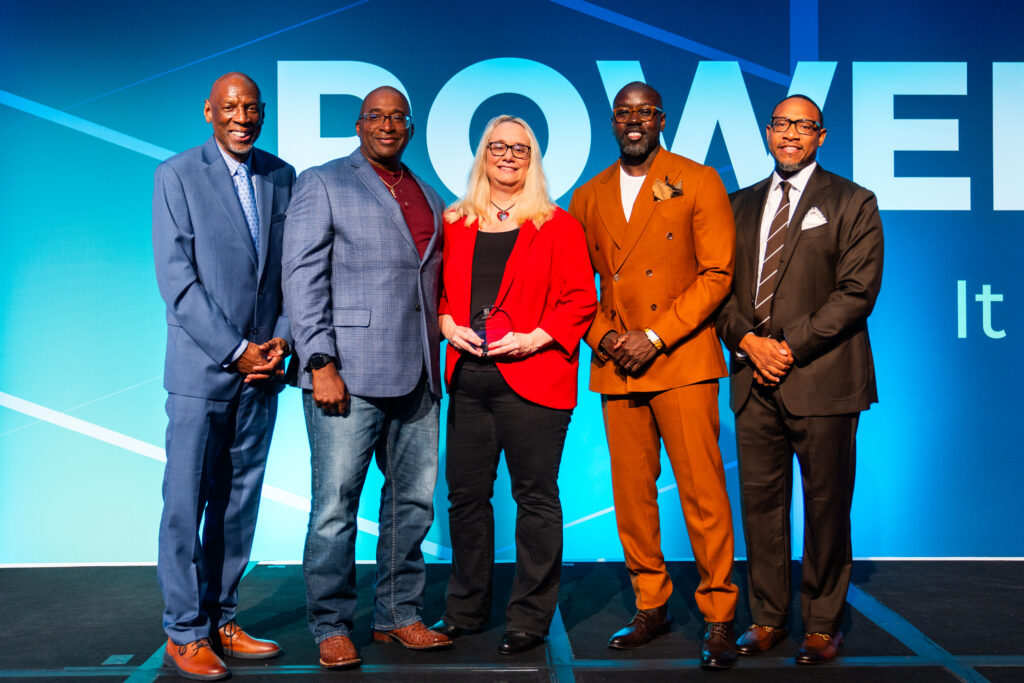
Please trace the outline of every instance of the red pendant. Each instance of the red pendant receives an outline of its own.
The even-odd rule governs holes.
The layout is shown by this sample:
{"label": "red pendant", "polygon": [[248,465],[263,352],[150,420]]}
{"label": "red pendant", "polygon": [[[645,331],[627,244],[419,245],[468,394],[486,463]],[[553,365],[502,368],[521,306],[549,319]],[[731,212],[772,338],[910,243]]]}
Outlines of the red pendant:
{"label": "red pendant", "polygon": [[508,211],[500,211],[497,213],[497,217],[499,221],[504,221],[509,218],[509,214],[510,215]]}

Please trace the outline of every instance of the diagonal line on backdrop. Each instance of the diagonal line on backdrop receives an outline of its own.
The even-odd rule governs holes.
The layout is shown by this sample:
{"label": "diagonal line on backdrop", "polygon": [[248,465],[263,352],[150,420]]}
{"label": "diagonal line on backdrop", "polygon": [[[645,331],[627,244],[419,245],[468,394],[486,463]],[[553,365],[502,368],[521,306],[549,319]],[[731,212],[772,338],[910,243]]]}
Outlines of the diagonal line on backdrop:
{"label": "diagonal line on backdrop", "polygon": [[8,106],[111,143],[161,161],[173,155],[173,152],[106,127],[57,109],[33,101],[0,89],[0,104]]}
{"label": "diagonal line on backdrop", "polygon": [[792,77],[755,63],[640,21],[582,0],[549,0],[551,2],[659,41],[709,59],[725,61],[735,61],[739,63],[741,70],[766,80],[787,86],[791,83]]}
{"label": "diagonal line on backdrop", "polygon": [[[160,462],[166,462],[165,449],[140,440],[3,392],[0,392],[0,406],[19,412],[49,423]],[[310,499],[279,488],[264,484],[262,491],[263,497],[294,509],[308,513],[310,509]],[[451,553],[450,549],[430,541],[424,541],[421,546],[424,551],[441,559],[450,559]],[[362,518],[357,518],[358,530],[379,537],[378,524]]]}
{"label": "diagonal line on backdrop", "polygon": [[[66,107],[70,109],[88,103],[181,70],[251,45],[292,30],[315,22],[333,15],[369,2],[371,0],[358,0],[358,1],[286,27],[197,59],[185,64],[168,69],[164,71],[74,103]],[[11,127],[16,128],[23,124]]]}
{"label": "diagonal line on backdrop", "polygon": [[[150,379],[123,388],[72,407],[65,412],[69,413],[99,402],[120,394],[137,388],[161,379],[162,376],[157,376]],[[40,423],[42,420],[36,420],[4,432],[0,433],[0,438]]]}

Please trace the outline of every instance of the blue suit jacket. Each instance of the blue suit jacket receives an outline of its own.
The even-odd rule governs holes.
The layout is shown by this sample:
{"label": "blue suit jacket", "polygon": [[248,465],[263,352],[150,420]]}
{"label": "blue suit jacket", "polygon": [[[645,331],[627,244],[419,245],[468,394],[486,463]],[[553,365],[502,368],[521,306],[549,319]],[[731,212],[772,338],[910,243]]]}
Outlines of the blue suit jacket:
{"label": "blue suit jacket", "polygon": [[[254,148],[252,155],[253,181],[259,197],[260,251],[257,255],[233,182],[213,136],[204,145],[184,151],[159,165],[155,173],[152,232],[158,287],[167,306],[168,335],[163,386],[171,393],[221,400],[233,398],[243,378],[237,371],[222,368],[243,339],[260,344],[277,335],[292,344],[288,318],[283,310],[281,288],[281,248],[285,214],[295,177],[294,169],[277,157]],[[280,390],[280,382],[268,382],[267,390]]]}
{"label": "blue suit jacket", "polygon": [[300,364],[299,383],[302,388],[311,389],[311,376],[304,368],[311,354],[322,353],[339,358],[341,374],[351,394],[367,397],[403,396],[413,390],[426,366],[431,393],[440,397],[438,308],[443,202],[434,190],[407,170],[406,175],[418,183],[434,214],[434,233],[421,260],[400,207],[359,149],[350,155],[301,173],[287,214],[283,267],[284,293]]}

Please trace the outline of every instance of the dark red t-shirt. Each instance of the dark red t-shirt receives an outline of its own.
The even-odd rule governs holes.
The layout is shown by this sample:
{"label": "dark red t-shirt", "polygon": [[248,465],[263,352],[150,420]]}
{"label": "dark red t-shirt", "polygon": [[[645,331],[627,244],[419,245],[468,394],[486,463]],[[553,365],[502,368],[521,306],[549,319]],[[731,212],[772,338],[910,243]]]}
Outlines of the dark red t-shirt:
{"label": "dark red t-shirt", "polygon": [[434,233],[435,226],[433,213],[427,200],[421,189],[404,166],[401,172],[393,173],[374,164],[370,164],[387,186],[392,189],[417,248],[421,260]]}

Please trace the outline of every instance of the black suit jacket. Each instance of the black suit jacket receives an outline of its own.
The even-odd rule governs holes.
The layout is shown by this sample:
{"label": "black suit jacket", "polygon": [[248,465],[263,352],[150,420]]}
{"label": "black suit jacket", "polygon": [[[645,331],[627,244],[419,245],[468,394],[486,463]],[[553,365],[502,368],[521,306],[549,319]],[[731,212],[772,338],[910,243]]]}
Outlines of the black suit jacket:
{"label": "black suit jacket", "polygon": [[[772,336],[786,338],[796,363],[778,387],[785,407],[796,416],[833,415],[862,411],[878,400],[867,322],[880,289],[883,263],[883,232],[877,202],[873,193],[818,166],[812,173],[788,226],[773,299],[770,325]],[[731,408],[738,413],[745,404],[753,384],[752,364],[737,355],[741,338],[755,327],[753,307],[758,267],[759,231],[771,177],[730,195],[737,230],[737,256],[732,292],[717,317],[717,331],[732,353],[730,366]],[[805,216],[814,207],[827,219],[823,226],[801,229]]]}

